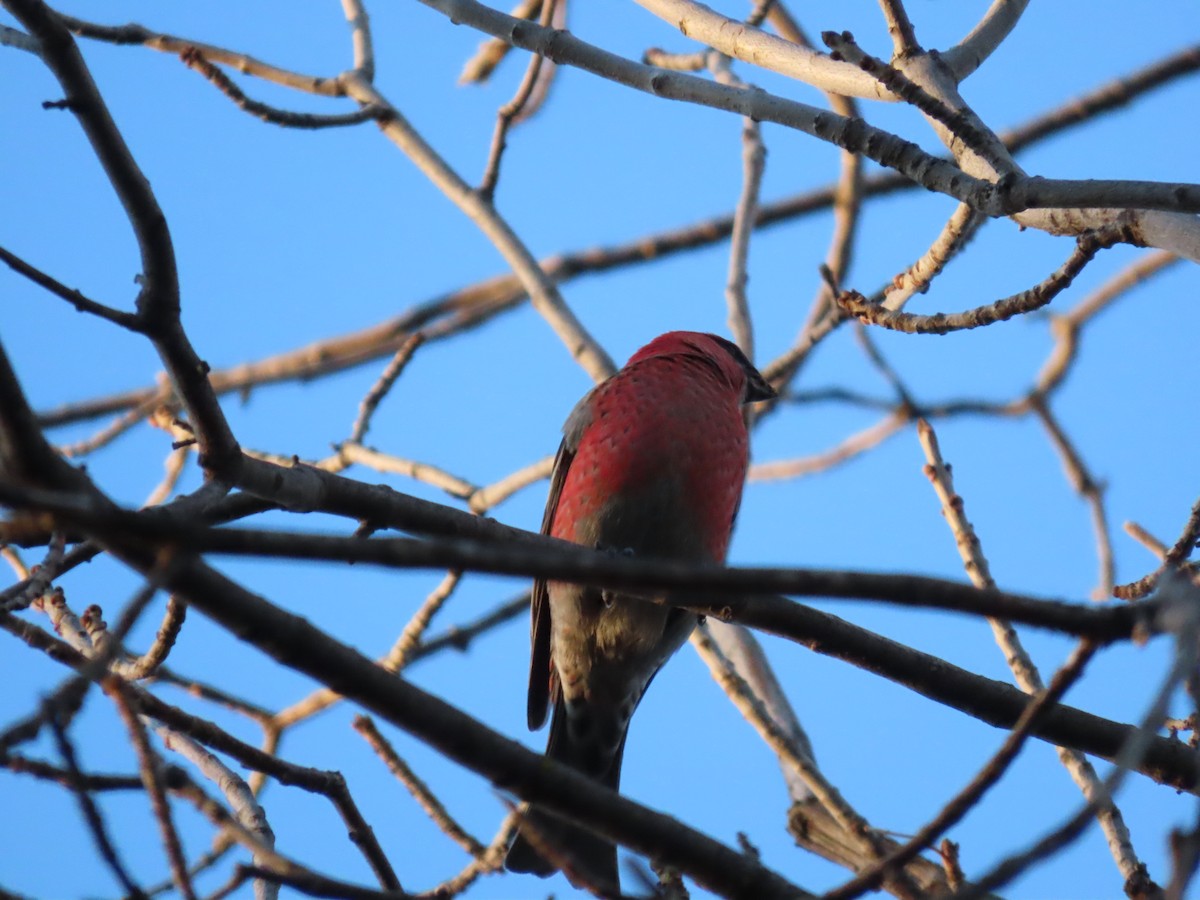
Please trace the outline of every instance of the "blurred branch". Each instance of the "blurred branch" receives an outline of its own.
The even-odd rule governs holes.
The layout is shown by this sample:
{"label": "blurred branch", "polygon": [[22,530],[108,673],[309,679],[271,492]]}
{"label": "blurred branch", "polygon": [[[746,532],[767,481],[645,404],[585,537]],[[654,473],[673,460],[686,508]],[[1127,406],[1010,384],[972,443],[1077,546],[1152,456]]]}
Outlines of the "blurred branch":
{"label": "blurred branch", "polygon": [[[742,189],[735,208],[725,293],[728,325],[734,341],[752,362],[756,356],[751,315],[746,293],[749,244],[755,218],[766,159],[766,150],[758,123],[748,117],[742,120]],[[708,65],[718,82],[744,90],[749,88],[731,71],[728,58],[713,54]]]}
{"label": "blurred branch", "polygon": [[16,774],[29,775],[39,780],[50,781],[70,789],[73,783],[90,792],[129,790],[142,790],[144,786],[142,779],[137,775],[126,775],[91,773],[80,773],[76,776],[64,768],[57,767],[43,761],[29,758],[0,749],[0,767]]}
{"label": "blurred branch", "polygon": [[[839,284],[847,277],[854,252],[860,214],[865,194],[864,160],[858,154],[842,149],[839,154],[840,166],[833,205],[834,223],[824,265],[828,277],[820,280],[804,327],[797,341],[797,347],[804,347],[809,332],[830,314],[833,295],[830,284]],[[769,10],[768,21],[781,37],[799,45],[813,49],[812,43],[783,3],[777,3]],[[853,98],[835,92],[825,91],[826,101],[835,113],[853,119],[860,118],[859,106]],[[775,372],[774,382],[780,386],[793,380],[804,360],[804,355],[794,354],[781,366],[779,359],[769,367]]]}
{"label": "blurred branch", "polygon": [[130,735],[132,744],[138,757],[139,771],[151,804],[154,816],[162,833],[162,837],[173,880],[180,895],[186,900],[195,900],[196,895],[189,875],[180,840],[164,790],[161,761],[149,744],[145,728],[133,708],[132,701],[119,679],[109,678],[104,683],[105,691],[113,701]]}
{"label": "blurred branch", "polygon": [[[1120,108],[1143,94],[1184,75],[1190,74],[1200,69],[1200,45],[1193,44],[1148,65],[1132,73],[1121,76],[1106,84],[1008,131],[1001,134],[1001,138],[1013,154],[1063,127],[1093,118],[1103,113]],[[998,0],[993,6],[1003,5],[1006,0]]]}
{"label": "blurred branch", "polygon": [[[465,64],[459,78],[459,84],[483,83],[489,80],[496,68],[512,48],[512,44],[498,37],[493,37],[484,41],[473,56]],[[539,16],[543,4],[542,0],[520,0],[509,13],[513,18],[531,20]]]}
{"label": "blurred branch", "polygon": [[781,460],[751,465],[748,475],[749,481],[770,481],[797,478],[825,471],[875,448],[902,429],[911,419],[911,413],[899,411],[890,413],[877,423],[848,437],[831,449],[793,460]]}
{"label": "blurred branch", "polygon": [[62,757],[69,776],[69,785],[77,800],[83,816],[101,857],[127,893],[134,898],[145,898],[145,894],[141,887],[133,881],[113,844],[103,817],[88,788],[79,767],[74,746],[68,735],[52,698],[44,706],[44,719],[49,725],[59,753]]}
{"label": "blurred branch", "polygon": [[[1113,591],[1114,595],[1122,599],[1136,600],[1146,596],[1153,590],[1164,573],[1188,560],[1200,541],[1200,499],[1193,505],[1188,519],[1176,543],[1169,548],[1151,548],[1156,552],[1160,552],[1163,563],[1157,570],[1130,584],[1117,586]],[[1127,523],[1126,528],[1130,529],[1133,523]]]}

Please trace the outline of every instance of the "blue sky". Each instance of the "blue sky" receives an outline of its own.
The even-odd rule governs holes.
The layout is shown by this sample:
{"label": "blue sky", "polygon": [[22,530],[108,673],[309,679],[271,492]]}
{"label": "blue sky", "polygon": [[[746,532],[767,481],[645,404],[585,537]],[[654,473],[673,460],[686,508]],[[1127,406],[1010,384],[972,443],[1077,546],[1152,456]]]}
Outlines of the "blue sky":
{"label": "blue sky", "polygon": [[[214,369],[277,353],[389,318],[422,301],[505,270],[493,246],[373,127],[292,133],[246,116],[169,54],[84,43],[85,58],[167,215],[179,260],[186,330]],[[727,113],[662,101],[565,68],[542,114],[512,133],[495,201],[535,255],[619,243],[728,211],[740,192],[740,121]],[[1132,292],[1087,328],[1077,364],[1053,406],[1105,491],[1120,582],[1142,576],[1155,561],[1119,529],[1129,519],[1172,543],[1200,491],[1193,456],[1197,269],[1185,263]],[[451,341],[423,347],[374,420],[367,443],[485,484],[554,450],[561,421],[590,382],[537,314],[525,306]],[[1003,733],[837,661],[769,637],[763,642],[813,742],[822,769],[878,828],[910,833],[941,808],[1003,740]],[[846,874],[793,848],[783,828],[787,799],[774,761],[686,647],[659,677],[637,716],[626,757],[624,792],[731,843],[744,831],[771,865],[810,890],[834,887]],[[62,93],[35,57],[5,47],[0,54],[1,245],[93,297],[128,309],[136,292],[137,255],[124,216],[72,116],[40,107]],[[818,477],[748,486],[730,561],[964,576],[910,427],[874,452]],[[1084,600],[1095,585],[1097,564],[1088,513],[1035,421],[962,418],[937,425],[942,446],[1000,586]],[[1031,6],[1014,35],[961,90],[986,123],[1002,130],[1197,40],[1200,31],[1190,2],[1122,6],[1064,0]],[[380,88],[469,182],[482,173],[497,107],[511,96],[524,65],[517,53],[485,87],[457,87],[457,72],[483,37],[416,3],[372,4]],[[153,383],[160,364],[145,341],[75,311],[4,271],[0,336],[36,408]],[[668,259],[573,281],[562,290],[573,310],[618,361],[669,328],[724,331],[725,243]],[[1031,174],[1195,182],[1196,77],[1181,79],[1112,115],[1042,142],[1018,159]],[[283,66],[331,76],[349,64],[349,41],[338,3],[118,3],[100,14],[238,49]],[[371,655],[382,653],[440,575],[221,559],[220,569]],[[466,863],[347,726],[354,711],[345,704],[288,734],[282,753],[293,762],[341,770],[407,887],[427,888]],[[876,333],[878,343],[921,402],[964,396],[1006,400],[1028,389],[1052,344],[1045,315],[942,338]],[[67,793],[0,772],[0,806],[26,813],[0,817],[0,885],[39,897],[116,896]],[[383,360],[310,384],[286,384],[222,402],[245,447],[315,459],[344,437]],[[970,876],[1054,826],[1081,798],[1046,744],[1032,742],[999,788],[953,832]],[[539,751],[545,736],[524,730],[527,628],[521,619],[458,653],[414,665],[412,680]],[[749,289],[761,362],[788,348],[816,288],[832,220],[824,213],[762,231],[751,244]],[[961,310],[1031,286],[1067,258],[1071,241],[991,223],[912,311]],[[954,204],[922,190],[870,203],[847,284],[871,293],[925,250]],[[982,620],[818,600],[814,605],[984,675],[1008,682],[1004,661]],[[313,688],[193,614],[169,664],[279,708]],[[263,797],[281,851],[351,881],[371,877],[325,801],[273,784]],[[1165,640],[1102,653],[1068,701],[1125,722],[1141,715],[1169,662]],[[824,449],[875,420],[877,414],[825,404],[786,410],[755,433],[755,460],[789,459]],[[1094,826],[1073,848],[1011,885],[1010,897],[1114,897],[1121,881]],[[649,46],[690,50],[687,40],[633,3],[572,3],[570,27],[579,37],[635,59]],[[397,748],[474,834],[488,840],[504,810],[490,786],[389,727]],[[1136,846],[1157,879],[1169,878],[1166,832],[1194,820],[1194,803],[1134,775],[1119,798]],[[159,479],[169,437],[144,425],[88,459],[88,471],[111,496],[136,506]],[[767,124],[764,200],[826,184],[836,175],[836,151],[806,136]],[[150,884],[167,871],[144,796],[114,793],[101,803],[137,877]],[[28,713],[64,672],[12,641],[0,653],[0,727]],[[813,353],[797,388],[839,387],[889,396],[847,327]],[[95,696],[73,730],[87,769],[131,771],[132,754],[108,703]],[[850,30],[867,50],[886,55],[890,46],[876,4],[790,4],[807,31]],[[111,623],[138,581],[103,559],[61,580],[75,611],[100,602]],[[919,0],[908,7],[924,46],[945,48],[971,29],[986,3]],[[469,620],[525,588],[520,581],[469,576],[433,628]],[[1103,253],[1051,307],[1063,311],[1146,251],[1122,247]],[[862,103],[867,121],[938,151],[936,139],[912,109]],[[498,898],[567,893],[566,882],[487,878],[470,896]],[[291,108],[333,112],[350,107],[241,79],[251,96]],[[505,522],[535,530],[545,496],[538,484],[492,513]],[[1028,631],[1026,644],[1047,675],[1067,656],[1069,641]],[[253,726],[164,686],[159,694],[257,741]],[[740,76],[787,97],[820,103],[810,87],[738,65]],[[404,479],[352,469],[355,476],[448,503],[438,490]],[[180,806],[185,845],[193,856],[207,847],[208,827]],[[275,514],[265,524],[346,532],[347,522]],[[161,599],[130,639],[135,648],[152,639]],[[55,430],[59,444],[88,436],[99,422]],[[56,758],[47,738],[25,750]],[[192,465],[181,489],[200,483]]]}

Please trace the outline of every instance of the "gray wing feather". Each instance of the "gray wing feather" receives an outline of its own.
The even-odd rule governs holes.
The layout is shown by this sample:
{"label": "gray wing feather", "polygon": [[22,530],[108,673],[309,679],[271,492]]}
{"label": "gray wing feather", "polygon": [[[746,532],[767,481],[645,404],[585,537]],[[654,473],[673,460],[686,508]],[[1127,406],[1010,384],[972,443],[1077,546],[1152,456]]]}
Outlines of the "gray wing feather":
{"label": "gray wing feather", "polygon": [[[535,579],[531,595],[531,656],[527,705],[527,722],[530,730],[537,730],[545,723],[552,692],[557,679],[552,666],[551,625],[547,582],[543,579]],[[564,438],[557,452],[552,470],[549,493],[540,532],[544,535],[549,535],[557,508],[561,491],[584,429],[590,420],[588,400],[592,397],[589,392],[574,408],[564,426]]]}

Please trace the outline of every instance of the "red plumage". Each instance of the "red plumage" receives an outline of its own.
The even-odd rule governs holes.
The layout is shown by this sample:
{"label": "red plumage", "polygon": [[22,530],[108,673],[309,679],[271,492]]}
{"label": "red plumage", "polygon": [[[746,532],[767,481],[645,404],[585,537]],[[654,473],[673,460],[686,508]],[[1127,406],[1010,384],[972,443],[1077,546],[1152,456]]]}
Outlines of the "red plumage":
{"label": "red plumage", "polygon": [[[638,350],[621,371],[586,395],[569,415],[553,472],[542,532],[587,546],[641,557],[723,562],[740,499],[748,461],[748,441],[741,405],[775,394],[735,345],[714,335],[670,331]],[[628,721],[655,673],[687,638],[698,620],[693,614],[593,588],[564,583],[536,581],[533,590],[528,718],[531,729],[542,726],[549,702],[555,706],[546,754],[617,790]],[[614,888],[618,882],[615,847],[603,839],[532,808],[528,819],[577,870]],[[506,859],[509,870],[548,875],[558,868],[519,833]]]}

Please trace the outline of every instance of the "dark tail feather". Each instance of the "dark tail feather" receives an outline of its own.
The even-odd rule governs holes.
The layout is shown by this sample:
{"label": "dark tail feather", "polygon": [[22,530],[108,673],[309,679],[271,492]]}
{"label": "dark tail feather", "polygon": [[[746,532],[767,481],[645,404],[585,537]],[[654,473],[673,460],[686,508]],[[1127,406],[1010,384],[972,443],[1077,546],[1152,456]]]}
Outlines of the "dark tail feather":
{"label": "dark tail feather", "polygon": [[[569,860],[567,865],[576,869],[591,882],[618,891],[619,882],[616,847],[604,838],[556,817],[534,805],[526,809],[526,819],[542,840]],[[625,738],[622,734],[615,753],[604,761],[603,769],[598,771],[595,747],[577,747],[568,734],[566,711],[561,697],[554,707],[546,756],[568,765],[615,791],[619,785]],[[520,829],[506,856],[505,865],[509,871],[534,874],[546,878],[561,867],[545,857]]]}

